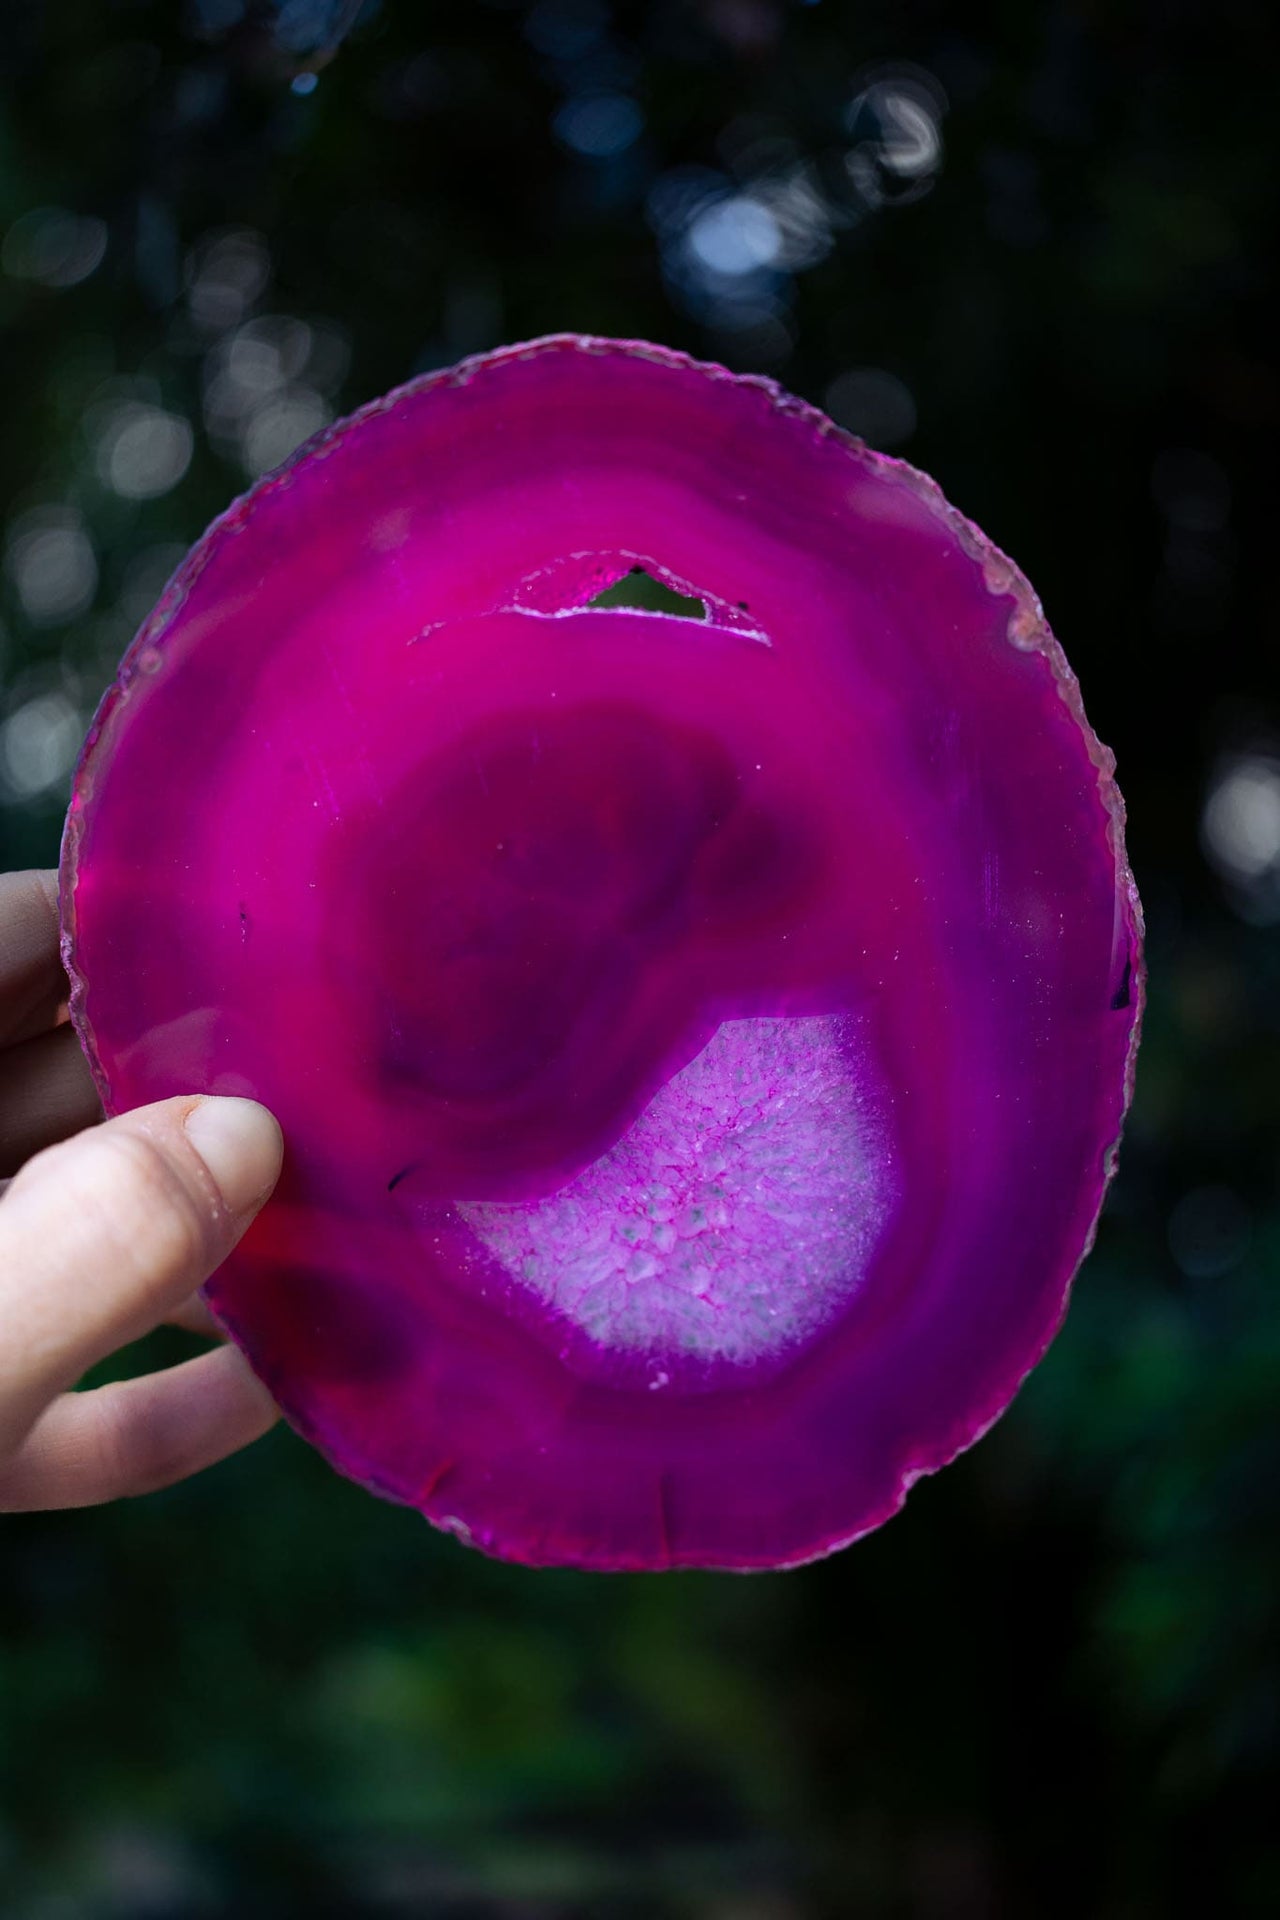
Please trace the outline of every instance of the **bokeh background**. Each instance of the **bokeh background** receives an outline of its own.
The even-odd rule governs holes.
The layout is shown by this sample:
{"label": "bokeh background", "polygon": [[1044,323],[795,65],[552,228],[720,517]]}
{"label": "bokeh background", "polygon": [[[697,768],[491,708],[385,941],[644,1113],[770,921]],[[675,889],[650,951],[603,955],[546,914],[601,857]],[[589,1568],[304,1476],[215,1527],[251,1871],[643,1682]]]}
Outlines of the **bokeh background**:
{"label": "bokeh background", "polygon": [[[884,0],[381,0],[0,0],[0,850],[6,865],[54,862],[73,753],[122,650],[187,545],[234,494],[328,420],[416,372],[507,340],[568,328],[647,336],[778,377],[873,443],[914,459],[1030,573],[1079,672],[1094,725],[1116,749],[1150,926],[1151,1013],[1122,1168],[1063,1336],[1003,1423],[879,1534],[832,1561],[785,1577],[592,1578],[499,1567],[343,1483],[287,1432],[176,1491],[102,1513],[8,1519],[0,1531],[0,1911],[10,1920],[392,1916],[775,1920],[1270,1915],[1280,1910],[1276,1760],[1280,1728],[1280,1298],[1280,769],[1275,572],[1277,114],[1268,10],[1239,0],[913,6]],[[142,1366],[182,1351],[176,1333],[129,1357]]]}

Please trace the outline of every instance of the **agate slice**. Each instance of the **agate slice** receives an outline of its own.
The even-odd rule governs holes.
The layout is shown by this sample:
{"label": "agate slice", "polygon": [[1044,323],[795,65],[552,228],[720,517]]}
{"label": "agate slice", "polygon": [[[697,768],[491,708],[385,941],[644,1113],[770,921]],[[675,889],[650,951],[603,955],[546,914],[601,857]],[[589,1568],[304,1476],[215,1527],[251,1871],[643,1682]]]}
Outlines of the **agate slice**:
{"label": "agate slice", "polygon": [[[839,1548],[896,1512],[913,1480],[952,1459],[997,1418],[1053,1336],[1096,1222],[1130,1087],[1140,1001],[1140,921],[1112,770],[1026,580],[915,470],[870,452],[777,388],[642,345],[559,336],[416,381],[316,439],[209,529],[133,645],[96,719],[76,778],[64,849],[63,901],[74,1018],[109,1110],[195,1090],[256,1096],[281,1118],[288,1152],[279,1194],[208,1289],[211,1306],[298,1428],[342,1472],[495,1555],[590,1568],[781,1567]],[[683,612],[594,604],[636,568],[688,598]]]}

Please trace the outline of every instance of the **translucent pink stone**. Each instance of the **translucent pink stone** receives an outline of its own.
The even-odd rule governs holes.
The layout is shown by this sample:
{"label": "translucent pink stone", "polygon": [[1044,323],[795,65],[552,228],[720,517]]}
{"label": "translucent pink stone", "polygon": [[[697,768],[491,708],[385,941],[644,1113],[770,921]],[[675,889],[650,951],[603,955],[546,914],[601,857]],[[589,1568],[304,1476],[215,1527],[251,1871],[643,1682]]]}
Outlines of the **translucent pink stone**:
{"label": "translucent pink stone", "polygon": [[[1140,1000],[1140,922],[1109,755],[1086,726],[1075,681],[1024,578],[915,470],[867,451],[777,389],[644,346],[561,336],[418,381],[321,436],[209,529],[134,644],[97,717],[77,777],[64,850],[63,899],[75,1021],[111,1110],[194,1089],[257,1096],[280,1116],[289,1149],[279,1195],[208,1289],[212,1306],[297,1426],[342,1471],[489,1551],[523,1561],[610,1568],[785,1566],[832,1550],[891,1516],[915,1478],[946,1463],[994,1421],[1052,1338],[1098,1215],[1128,1095]],[[589,603],[634,566],[705,602],[705,621]]]}

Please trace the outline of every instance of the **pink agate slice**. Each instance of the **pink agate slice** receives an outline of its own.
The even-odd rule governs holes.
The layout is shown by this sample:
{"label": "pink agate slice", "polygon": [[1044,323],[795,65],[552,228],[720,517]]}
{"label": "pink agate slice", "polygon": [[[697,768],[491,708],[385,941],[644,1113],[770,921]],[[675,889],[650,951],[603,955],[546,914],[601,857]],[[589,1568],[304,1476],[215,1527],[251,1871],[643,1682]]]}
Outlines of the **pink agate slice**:
{"label": "pink agate slice", "polygon": [[[1128,1097],[1140,1002],[1140,922],[1109,755],[1086,726],[1075,681],[1024,578],[917,471],[869,452],[776,388],[646,346],[560,336],[417,381],[322,435],[209,529],[131,649],[94,725],[76,779],[64,850],[63,899],[74,1017],[110,1110],[196,1089],[256,1096],[280,1116],[289,1151],[278,1196],[207,1290],[212,1306],[300,1431],[343,1472],[488,1551],[521,1561],[606,1568],[791,1565],[840,1547],[895,1513],[914,1479],[952,1459],[997,1417],[1051,1340],[1093,1232]],[[706,620],[590,604],[635,566],[705,603]]]}

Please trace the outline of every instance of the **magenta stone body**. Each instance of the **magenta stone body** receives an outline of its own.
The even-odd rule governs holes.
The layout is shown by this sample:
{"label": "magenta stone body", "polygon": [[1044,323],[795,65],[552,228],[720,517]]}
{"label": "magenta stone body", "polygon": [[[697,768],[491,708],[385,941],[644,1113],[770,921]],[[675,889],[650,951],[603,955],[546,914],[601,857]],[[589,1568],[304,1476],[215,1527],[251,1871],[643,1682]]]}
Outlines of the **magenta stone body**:
{"label": "magenta stone body", "polygon": [[[76,779],[64,848],[63,907],[73,1015],[109,1110],[195,1090],[256,1096],[281,1118],[288,1150],[278,1195],[207,1290],[212,1307],[300,1431],[343,1472],[496,1555],[590,1568],[779,1567],[832,1551],[891,1516],[915,1478],[955,1457],[999,1415],[1053,1336],[1096,1222],[1130,1089],[1141,993],[1140,920],[1110,756],[1087,727],[1075,681],[1024,578],[913,469],[870,452],[776,388],[643,345],[559,336],[415,381],[315,440],[209,529],[135,642],[95,721]],[[705,620],[590,603],[635,566],[704,603]]]}

